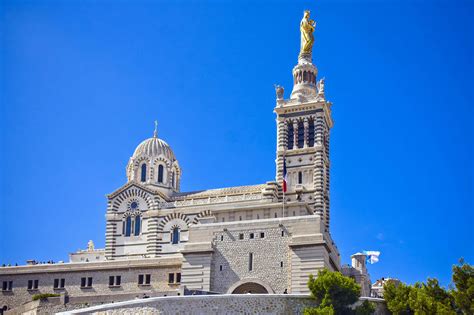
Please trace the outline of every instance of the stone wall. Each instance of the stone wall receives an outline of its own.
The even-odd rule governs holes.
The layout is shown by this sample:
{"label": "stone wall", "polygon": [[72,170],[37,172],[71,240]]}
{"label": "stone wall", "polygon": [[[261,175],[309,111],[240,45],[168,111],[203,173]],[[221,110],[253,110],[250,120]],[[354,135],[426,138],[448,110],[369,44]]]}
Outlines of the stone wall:
{"label": "stone wall", "polygon": [[[188,289],[210,291],[224,294],[230,293],[241,285],[248,284],[249,287],[235,292],[242,293],[253,291],[250,293],[301,293],[305,294],[309,293],[307,283],[310,273],[316,274],[318,270],[325,268],[332,270],[339,270],[339,256],[337,250],[328,233],[323,232],[323,224],[318,216],[291,217],[219,223],[198,224],[190,228],[191,241],[183,249],[182,282]],[[251,287],[254,283],[263,286],[266,290],[255,290]],[[249,270],[250,253],[252,256],[252,270]]]}
{"label": "stone wall", "polygon": [[[176,294],[179,289],[179,283],[168,284],[168,274],[181,272],[181,258],[172,259],[162,258],[160,259],[150,259],[139,261],[125,261],[45,265],[27,266],[7,268],[0,269],[0,285],[5,281],[13,281],[13,287],[11,291],[0,291],[0,308],[6,306],[10,309],[17,307],[32,300],[34,294],[53,293],[66,295],[73,299],[83,297],[85,302],[90,301],[92,297],[96,296],[107,302],[116,301],[122,301],[136,296],[141,297],[145,294],[151,296]],[[151,285],[138,285],[138,278],[139,274],[151,274]],[[82,277],[92,277],[92,288],[81,288],[81,281]],[[121,282],[120,286],[109,286],[109,276],[121,276]],[[54,289],[54,279],[65,279],[65,287],[61,289]],[[28,280],[38,280],[38,289],[28,290]]]}
{"label": "stone wall", "polygon": [[[289,251],[288,244],[289,236],[282,228],[276,227],[268,228],[251,228],[247,229],[216,232],[214,240],[214,250],[211,271],[211,291],[215,292],[232,293],[228,291],[231,286],[242,279],[248,279],[249,283],[253,279],[258,279],[268,283],[272,288],[274,292],[268,293],[282,293],[289,288],[288,278],[289,270]],[[252,255],[252,270],[249,270],[249,259],[250,252]]]}
{"label": "stone wall", "polygon": [[[204,314],[271,314],[279,314],[292,315],[303,314],[303,310],[307,307],[315,306],[315,302],[305,295],[288,295],[278,294],[272,295],[244,294],[242,295],[219,295],[197,296],[166,297],[127,301],[65,312],[59,314],[95,314],[99,315],[132,314],[158,314],[162,315],[173,314],[199,315]],[[377,304],[377,309],[375,314],[380,315],[389,314],[382,299],[369,299]]]}

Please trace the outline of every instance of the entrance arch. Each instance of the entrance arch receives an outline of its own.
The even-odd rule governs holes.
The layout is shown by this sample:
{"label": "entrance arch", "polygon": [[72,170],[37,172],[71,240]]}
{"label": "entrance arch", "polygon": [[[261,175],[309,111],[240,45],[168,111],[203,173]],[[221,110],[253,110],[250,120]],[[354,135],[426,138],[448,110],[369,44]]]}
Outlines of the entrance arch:
{"label": "entrance arch", "polygon": [[259,280],[255,279],[245,279],[247,280],[242,280],[236,283],[230,287],[227,293],[230,294],[249,294],[247,293],[256,294],[264,294],[273,293],[273,291],[270,286],[263,282]]}

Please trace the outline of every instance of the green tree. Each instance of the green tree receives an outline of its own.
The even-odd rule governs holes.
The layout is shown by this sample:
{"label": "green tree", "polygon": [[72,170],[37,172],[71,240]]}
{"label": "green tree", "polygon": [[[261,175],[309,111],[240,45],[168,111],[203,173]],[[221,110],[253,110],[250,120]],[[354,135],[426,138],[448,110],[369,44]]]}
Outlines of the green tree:
{"label": "green tree", "polygon": [[474,267],[461,260],[459,266],[453,266],[453,282],[456,287],[449,291],[441,287],[437,279],[428,279],[426,283],[417,283],[413,286],[402,284],[396,284],[392,282],[388,282],[384,287],[384,297],[388,308],[394,315],[420,314],[437,314],[448,315],[463,314],[474,315]]}
{"label": "green tree", "polygon": [[409,315],[414,313],[410,307],[409,302],[409,298],[412,287],[406,285],[402,283],[398,284],[392,281],[388,281],[384,286],[384,298],[387,304],[387,308],[395,315]]}
{"label": "green tree", "polygon": [[[455,315],[456,313],[453,306],[450,302],[450,297],[449,293],[445,290],[438,286],[439,290],[430,290],[426,284],[420,283],[416,283],[412,288],[409,295],[409,305],[414,314],[432,314]],[[438,281],[434,279],[428,279],[428,281],[433,281],[437,284]]]}
{"label": "green tree", "polygon": [[360,287],[353,279],[344,276],[338,272],[331,272],[325,269],[318,272],[318,276],[316,278],[311,274],[308,284],[312,296],[320,307],[332,306],[334,310],[337,314],[347,311],[348,307],[356,302],[360,295]]}
{"label": "green tree", "polygon": [[435,300],[445,305],[449,305],[452,308],[454,308],[454,301],[453,297],[451,293],[447,291],[439,285],[439,281],[436,279],[428,278],[427,283],[422,285],[427,294]]}
{"label": "green tree", "polygon": [[452,292],[455,304],[458,310],[464,314],[474,314],[474,267],[464,262],[464,260],[460,258],[459,265],[454,265],[452,269],[452,280],[455,288]]}
{"label": "green tree", "polygon": [[367,300],[363,300],[365,301],[359,306],[355,309],[355,314],[358,315],[369,315],[374,314],[375,310],[375,305]]}
{"label": "green tree", "polygon": [[374,307],[369,303],[363,303],[354,310],[350,307],[359,300],[360,294],[360,287],[352,278],[344,276],[339,272],[332,272],[325,269],[320,271],[319,270],[317,277],[310,275],[308,286],[311,292],[311,296],[315,299],[318,306],[315,308],[307,308],[304,312],[305,315],[321,315],[344,314],[360,314],[362,315],[374,313]]}

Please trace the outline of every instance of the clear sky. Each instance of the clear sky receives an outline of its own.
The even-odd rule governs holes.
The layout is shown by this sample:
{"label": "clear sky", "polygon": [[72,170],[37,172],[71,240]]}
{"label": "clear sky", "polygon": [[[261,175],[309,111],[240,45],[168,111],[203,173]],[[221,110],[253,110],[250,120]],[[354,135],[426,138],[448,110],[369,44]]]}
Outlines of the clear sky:
{"label": "clear sky", "polygon": [[461,257],[474,264],[473,117],[473,2],[399,1],[222,2],[106,1],[7,1],[0,2],[0,126],[1,130],[0,165],[0,263],[24,263],[28,259],[66,261],[69,253],[85,247],[90,238],[99,247],[104,247],[106,196],[126,182],[125,167],[137,144],[153,134],[153,120],[159,120],[159,136],[171,145],[183,170],[182,191],[262,183],[275,179],[275,82],[284,86],[288,98],[292,85],[291,71],[299,51],[299,23],[304,9],[310,9],[317,23],[313,59],[326,83],[326,97],[333,102],[334,127],[331,134],[331,231],[341,253],[342,263],[349,263],[351,254],[361,250],[381,250],[380,263],[368,267],[373,280],[388,275],[410,283],[437,276],[445,286],[450,282],[451,267]]}

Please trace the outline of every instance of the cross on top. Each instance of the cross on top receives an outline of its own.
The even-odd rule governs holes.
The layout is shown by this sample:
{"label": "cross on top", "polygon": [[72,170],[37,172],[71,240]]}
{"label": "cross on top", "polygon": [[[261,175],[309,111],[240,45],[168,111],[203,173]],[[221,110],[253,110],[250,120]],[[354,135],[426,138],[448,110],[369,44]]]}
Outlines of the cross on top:
{"label": "cross on top", "polygon": [[156,120],[155,119],[154,124],[155,124],[154,135],[155,139],[157,137],[158,127],[158,121]]}

